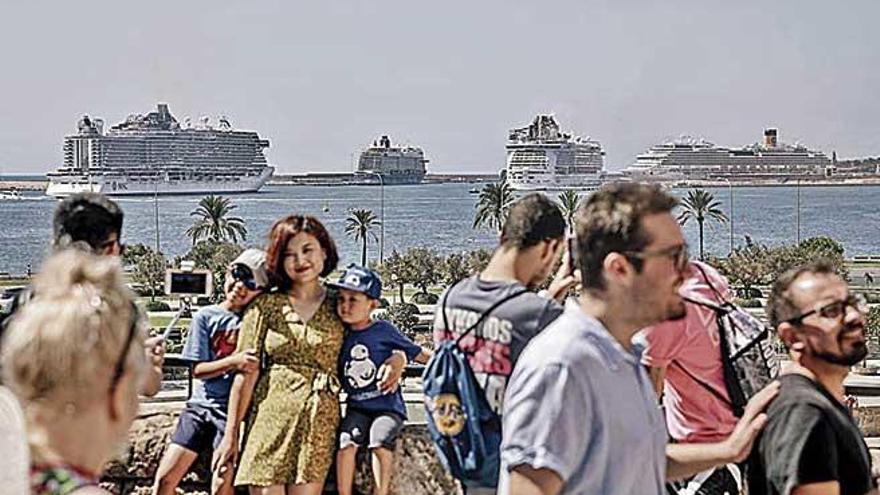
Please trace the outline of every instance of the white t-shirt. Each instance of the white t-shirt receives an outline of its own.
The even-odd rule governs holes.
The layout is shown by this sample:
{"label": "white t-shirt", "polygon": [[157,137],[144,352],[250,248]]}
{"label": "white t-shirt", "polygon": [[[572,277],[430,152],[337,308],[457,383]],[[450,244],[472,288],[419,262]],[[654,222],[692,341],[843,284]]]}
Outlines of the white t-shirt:
{"label": "white t-shirt", "polygon": [[7,388],[0,386],[0,467],[0,485],[3,494],[18,495],[25,495],[29,493],[28,473],[29,469],[29,455],[23,414],[17,399]]}

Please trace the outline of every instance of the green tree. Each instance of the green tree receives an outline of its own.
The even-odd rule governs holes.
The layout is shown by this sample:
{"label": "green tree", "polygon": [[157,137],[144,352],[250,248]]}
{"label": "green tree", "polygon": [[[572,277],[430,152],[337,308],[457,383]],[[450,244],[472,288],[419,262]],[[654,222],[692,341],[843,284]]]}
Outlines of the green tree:
{"label": "green tree", "polygon": [[217,242],[228,241],[235,243],[246,240],[247,232],[244,220],[240,217],[231,215],[232,211],[236,209],[237,205],[232,204],[229,198],[213,195],[209,195],[201,199],[196,209],[191,212],[190,216],[197,218],[192,226],[186,231],[186,235],[191,238],[193,246],[203,238]]}
{"label": "green tree", "polygon": [[572,219],[578,208],[580,203],[580,197],[576,190],[567,189],[561,192],[558,197],[558,203],[566,221],[566,225],[571,229],[573,228]]}
{"label": "green tree", "polygon": [[498,183],[489,183],[481,190],[478,201],[475,207],[477,209],[473,225],[474,229],[484,226],[494,230],[500,233],[507,216],[508,211],[514,200],[514,196],[513,189],[505,182]]}
{"label": "green tree", "polygon": [[711,193],[702,189],[695,189],[688,192],[687,198],[683,199],[681,205],[683,209],[677,218],[679,222],[683,227],[691,218],[697,222],[699,231],[699,250],[700,260],[704,260],[704,222],[708,220],[716,221],[723,224],[729,220],[720,208],[721,203],[715,199]]}
{"label": "green tree", "polygon": [[750,236],[745,236],[745,245],[737,247],[725,260],[716,266],[726,276],[731,284],[741,286],[746,297],[750,294],[753,286],[769,284],[772,277],[771,264],[772,251],[765,245],[753,242]]}
{"label": "green tree", "polygon": [[358,241],[362,242],[362,252],[361,265],[366,267],[367,247],[368,237],[375,241],[379,240],[372,230],[381,224],[373,212],[367,209],[353,209],[346,219],[345,233],[350,236],[353,236],[356,242]]}
{"label": "green tree", "polygon": [[230,263],[244,250],[242,246],[228,242],[221,242],[210,240],[203,240],[194,245],[184,256],[176,258],[174,262],[177,267],[181,261],[192,261],[197,268],[211,271],[213,279],[213,297],[216,302],[223,299],[223,285],[225,281],[225,273]]}
{"label": "green tree", "polygon": [[872,355],[874,357],[877,353],[878,345],[880,345],[880,306],[875,306],[870,309],[866,318],[865,330],[865,334],[867,341],[869,350],[873,350]]}
{"label": "green tree", "polygon": [[405,256],[402,255],[397,251],[393,249],[391,254],[385,258],[383,263],[379,265],[378,270],[384,282],[390,286],[393,284],[397,286],[399,290],[399,302],[404,302],[404,288],[406,283],[412,278],[410,272],[410,267]]}
{"label": "green tree", "polygon": [[427,293],[427,288],[440,283],[443,278],[443,270],[442,272],[443,259],[435,252],[428,248],[419,247],[409,249],[405,255],[406,263],[409,265],[407,273],[409,276],[408,282],[418,287],[421,293]]}
{"label": "green tree", "polygon": [[476,274],[482,272],[488,264],[493,254],[492,250],[485,248],[478,248],[480,249],[473,250],[468,253],[468,265],[471,274]]}
{"label": "green tree", "polygon": [[137,244],[127,247],[123,255],[123,262],[126,266],[130,266],[132,270],[131,275],[132,281],[150,289],[151,301],[155,301],[155,297],[158,292],[162,292],[165,278],[166,262],[163,254],[143,244]]}
{"label": "green tree", "polygon": [[466,252],[450,253],[444,260],[443,267],[443,283],[450,285],[470,275],[471,273],[468,261],[468,256]]}

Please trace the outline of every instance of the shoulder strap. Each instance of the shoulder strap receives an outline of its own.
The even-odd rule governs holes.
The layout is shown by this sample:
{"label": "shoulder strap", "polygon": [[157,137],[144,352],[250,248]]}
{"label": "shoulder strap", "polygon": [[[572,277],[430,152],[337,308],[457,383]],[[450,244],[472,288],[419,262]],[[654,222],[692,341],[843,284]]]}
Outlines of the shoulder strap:
{"label": "shoulder strap", "polygon": [[704,268],[697,263],[692,264],[700,271],[702,275],[704,280],[710,289],[715,295],[718,301],[721,305],[725,304],[729,302],[712,283],[707,273]]}
{"label": "shoulder strap", "polygon": [[688,370],[676,360],[672,360],[671,364],[676,365],[678,369],[718,399],[727,405],[732,407],[731,401],[710,385],[696,376]]}
{"label": "shoulder strap", "polygon": [[[528,292],[528,289],[524,288],[509,294],[493,303],[486,311],[484,311],[476,321],[461,333],[455,341],[456,346],[459,346],[462,339],[468,335],[484,321],[493,311],[506,302]],[[442,315],[443,315],[445,330],[450,331],[446,313],[448,297],[452,290],[460,281],[452,285],[447,291],[444,297],[442,305]]]}

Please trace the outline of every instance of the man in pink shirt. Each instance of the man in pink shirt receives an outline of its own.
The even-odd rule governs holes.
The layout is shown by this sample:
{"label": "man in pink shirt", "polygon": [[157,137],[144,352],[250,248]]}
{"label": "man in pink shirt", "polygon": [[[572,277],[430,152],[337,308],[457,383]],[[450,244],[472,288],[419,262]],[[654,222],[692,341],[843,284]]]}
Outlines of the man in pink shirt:
{"label": "man in pink shirt", "polygon": [[[695,443],[707,443],[720,441],[729,436],[735,427],[738,419],[733,414],[723,377],[720,344],[715,312],[710,308],[687,302],[687,315],[684,319],[664,322],[645,329],[641,332],[646,345],[641,361],[647,367],[658,396],[662,396],[668,431],[674,442]],[[729,465],[697,474],[692,478],[669,487],[674,493],[692,495],[738,495],[742,489],[741,473],[736,465]],[[679,292],[688,299],[701,300],[719,304],[718,298],[712,288],[723,294],[729,294],[728,281],[712,267],[692,260],[686,280]]]}

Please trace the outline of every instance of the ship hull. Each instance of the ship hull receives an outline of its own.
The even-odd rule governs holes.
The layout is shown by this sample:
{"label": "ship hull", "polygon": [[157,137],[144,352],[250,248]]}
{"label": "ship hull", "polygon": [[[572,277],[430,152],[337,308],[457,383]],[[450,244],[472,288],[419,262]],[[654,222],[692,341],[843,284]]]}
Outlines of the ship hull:
{"label": "ship hull", "polygon": [[133,181],[126,177],[82,177],[72,182],[72,177],[56,178],[51,178],[46,190],[45,195],[61,198],[75,194],[85,192],[101,193],[110,196],[190,195],[251,193],[259,191],[275,170],[268,166],[260,176],[242,177],[227,181],[213,180]]}

